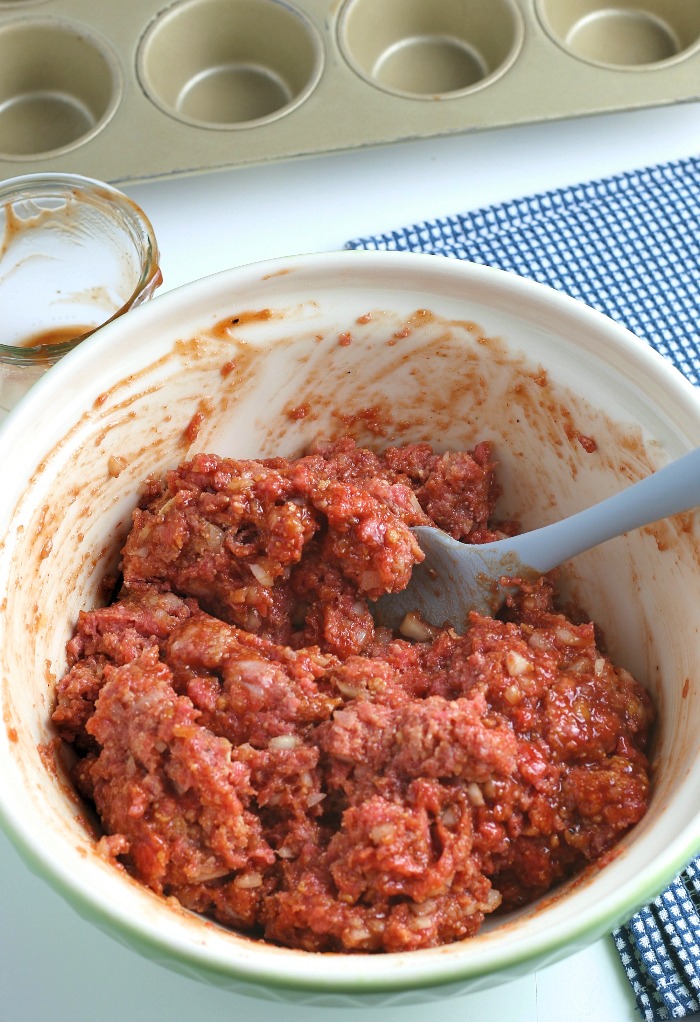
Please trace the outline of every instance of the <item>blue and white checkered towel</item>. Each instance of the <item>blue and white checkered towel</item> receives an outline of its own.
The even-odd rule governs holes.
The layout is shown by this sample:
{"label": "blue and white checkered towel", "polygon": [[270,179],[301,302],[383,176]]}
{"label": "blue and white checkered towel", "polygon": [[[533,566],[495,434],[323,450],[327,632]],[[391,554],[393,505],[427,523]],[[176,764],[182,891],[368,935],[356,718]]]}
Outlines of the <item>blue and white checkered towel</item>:
{"label": "blue and white checkered towel", "polygon": [[[691,382],[700,386],[700,157],[672,162],[461,214],[428,221],[380,235],[348,241],[347,248],[420,251],[492,265],[534,279],[577,298],[626,326],[674,363]],[[700,854],[652,904],[646,907],[612,935],[644,1020],[648,1022],[682,1018],[700,1010]]]}

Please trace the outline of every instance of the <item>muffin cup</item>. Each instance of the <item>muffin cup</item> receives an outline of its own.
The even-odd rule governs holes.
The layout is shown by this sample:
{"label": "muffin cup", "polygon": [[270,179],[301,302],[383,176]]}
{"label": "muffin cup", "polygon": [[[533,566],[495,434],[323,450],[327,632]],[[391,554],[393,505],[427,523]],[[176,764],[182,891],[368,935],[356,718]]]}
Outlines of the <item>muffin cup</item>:
{"label": "muffin cup", "polygon": [[503,74],[516,58],[523,41],[523,21],[519,10],[511,0],[477,0],[471,3],[442,0],[427,5],[423,0],[385,0],[380,5],[374,0],[347,0],[339,17],[338,38],[341,51],[352,68],[370,83],[388,92],[413,98],[456,97],[485,86]]}
{"label": "muffin cup", "polygon": [[318,82],[323,66],[323,46],[320,36],[308,18],[295,8],[278,0],[188,0],[172,7],[155,18],[141,40],[137,60],[138,73],[143,89],[156,106],[178,120],[199,127],[226,129],[249,126],[273,120],[287,113],[303,102]]}
{"label": "muffin cup", "polygon": [[116,111],[123,92],[123,77],[118,60],[109,45],[79,24],[55,19],[27,18],[10,21],[0,26],[0,159],[20,161],[69,151],[85,142],[106,125]]}
{"label": "muffin cup", "polygon": [[536,0],[537,12],[543,26],[554,41],[574,57],[597,65],[622,69],[663,66],[683,58],[692,50],[700,47],[700,6],[684,0],[617,0],[613,7],[602,0]]}

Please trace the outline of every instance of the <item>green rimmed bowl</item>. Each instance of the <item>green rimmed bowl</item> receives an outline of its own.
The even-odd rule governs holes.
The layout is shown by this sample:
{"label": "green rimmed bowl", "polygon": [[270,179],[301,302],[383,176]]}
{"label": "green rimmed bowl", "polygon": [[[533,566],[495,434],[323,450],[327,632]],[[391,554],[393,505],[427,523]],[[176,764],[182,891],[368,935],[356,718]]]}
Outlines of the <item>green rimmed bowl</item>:
{"label": "green rimmed bowl", "polygon": [[[270,946],[229,931],[152,894],[98,855],[86,812],[68,785],[50,722],[54,684],[65,668],[64,647],[80,608],[97,602],[101,575],[114,569],[142,478],[206,449],[241,457],[297,454],[318,434],[340,432],[353,422],[360,440],[377,444],[428,438],[444,449],[492,439],[501,465],[503,514],[518,514],[525,528],[541,525],[602,498],[700,443],[700,401],[691,385],[647,346],[599,314],[551,290],[495,270],[435,257],[396,253],[348,252],[284,259],[225,272],[163,295],[102,329],[45,374],[0,428],[5,471],[0,506],[0,703],[0,819],[28,863],[91,922],[163,965],[245,994],[312,1005],[409,1004],[492,986],[571,954],[602,935],[655,895],[700,846],[700,638],[695,609],[700,599],[700,531],[696,515],[686,515],[617,539],[564,567],[562,590],[603,624],[611,656],[649,686],[659,709],[652,804],[646,817],[602,864],[517,913],[490,919],[476,938],[442,948],[396,955],[317,955]],[[377,413],[386,428],[376,435]]]}

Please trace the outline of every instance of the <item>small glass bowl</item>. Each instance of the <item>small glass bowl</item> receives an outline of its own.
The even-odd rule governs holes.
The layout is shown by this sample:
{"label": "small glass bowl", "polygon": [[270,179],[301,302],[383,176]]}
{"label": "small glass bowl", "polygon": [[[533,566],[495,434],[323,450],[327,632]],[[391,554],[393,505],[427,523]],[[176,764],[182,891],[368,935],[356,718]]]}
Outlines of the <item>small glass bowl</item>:
{"label": "small glass bowl", "polygon": [[106,183],[72,174],[34,174],[12,178],[0,184],[0,400],[0,416],[9,411],[37,379],[53,364],[105,324],[150,298],[162,281],[157,243],[151,222],[140,208],[124,194]]}

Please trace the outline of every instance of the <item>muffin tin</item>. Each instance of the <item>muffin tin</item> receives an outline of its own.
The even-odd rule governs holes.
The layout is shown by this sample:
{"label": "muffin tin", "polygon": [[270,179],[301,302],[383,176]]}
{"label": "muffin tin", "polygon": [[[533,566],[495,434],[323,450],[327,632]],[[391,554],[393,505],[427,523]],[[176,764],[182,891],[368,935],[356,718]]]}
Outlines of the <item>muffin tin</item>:
{"label": "muffin tin", "polygon": [[405,140],[601,112],[668,104],[700,98],[700,4],[686,0],[288,0],[180,0],[170,5],[144,0],[123,0],[118,4],[96,4],[94,0],[0,0],[0,171],[4,176],[43,171],[71,171],[113,182],[137,181]]}

